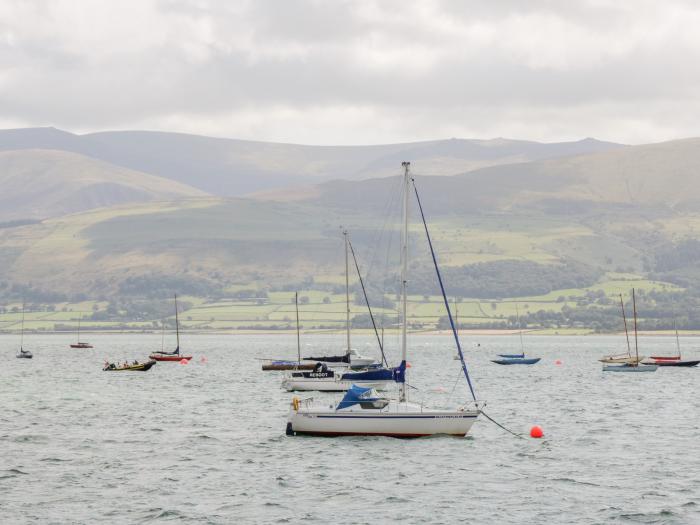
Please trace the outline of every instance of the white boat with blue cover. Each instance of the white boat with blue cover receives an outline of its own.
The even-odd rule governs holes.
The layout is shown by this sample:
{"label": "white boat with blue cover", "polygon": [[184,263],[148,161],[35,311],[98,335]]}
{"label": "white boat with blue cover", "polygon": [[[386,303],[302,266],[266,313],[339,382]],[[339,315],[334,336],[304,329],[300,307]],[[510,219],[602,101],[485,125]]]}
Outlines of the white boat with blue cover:
{"label": "white boat with blue cover", "polygon": [[450,410],[427,409],[421,404],[382,398],[372,389],[353,385],[336,407],[324,405],[315,405],[312,399],[301,401],[296,398],[293,402],[292,414],[287,424],[287,435],[303,434],[321,436],[346,436],[351,435],[384,436],[406,438],[422,437],[437,434],[460,436],[466,435],[479,415],[479,410],[464,407]]}
{"label": "white boat with blue cover", "polygon": [[300,371],[288,373],[282,383],[282,388],[288,391],[314,391],[337,392],[347,391],[354,384],[369,388],[382,390],[394,383],[401,372],[401,366],[394,369],[379,368],[360,371],[340,371],[330,370],[324,363],[318,363],[313,371]]}
{"label": "white boat with blue cover", "polygon": [[[477,402],[468,372],[432,244],[415,183],[409,175],[409,163],[404,162],[404,173],[403,226],[401,248],[401,342],[402,358],[395,380],[400,386],[398,400],[381,398],[370,389],[356,386],[350,388],[341,402],[336,405],[320,404],[310,400],[293,399],[286,427],[287,435],[304,434],[322,436],[368,435],[412,438],[440,434],[463,436],[467,434],[482,410]],[[462,369],[473,400],[470,405],[441,410],[408,401],[406,379],[407,336],[408,202],[411,184],[416,196],[441,291],[459,355]]]}

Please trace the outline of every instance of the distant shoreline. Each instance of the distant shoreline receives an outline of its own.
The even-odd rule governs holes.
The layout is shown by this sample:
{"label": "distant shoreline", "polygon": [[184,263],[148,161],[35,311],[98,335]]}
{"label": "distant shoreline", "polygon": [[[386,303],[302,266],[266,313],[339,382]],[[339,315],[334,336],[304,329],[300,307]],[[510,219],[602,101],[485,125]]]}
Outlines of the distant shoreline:
{"label": "distant shoreline", "polygon": [[[613,336],[624,336],[624,331],[618,332],[596,333],[589,329],[562,329],[558,330],[546,329],[523,330],[523,336],[574,336],[578,337]],[[181,329],[180,334],[213,335],[275,335],[288,337],[297,333],[293,330],[193,330]],[[92,335],[108,335],[161,334],[161,330],[119,330],[81,331],[84,339]],[[460,338],[482,336],[513,336],[518,334],[519,330],[460,330]],[[336,330],[302,330],[302,336],[331,335],[340,335],[346,333],[341,329]],[[72,331],[37,330],[33,331],[25,330],[25,335],[75,335]],[[409,331],[409,335],[442,336],[451,336],[453,332],[446,330],[432,330],[430,331]],[[675,332],[671,330],[661,330],[657,331],[639,331],[637,335],[646,337],[665,336],[674,336]],[[700,336],[700,330],[679,331],[679,337]],[[367,336],[375,334],[370,330],[353,330],[353,334]],[[0,336],[18,335],[20,331],[0,331]],[[397,334],[397,331],[388,331],[384,332],[388,336]]]}

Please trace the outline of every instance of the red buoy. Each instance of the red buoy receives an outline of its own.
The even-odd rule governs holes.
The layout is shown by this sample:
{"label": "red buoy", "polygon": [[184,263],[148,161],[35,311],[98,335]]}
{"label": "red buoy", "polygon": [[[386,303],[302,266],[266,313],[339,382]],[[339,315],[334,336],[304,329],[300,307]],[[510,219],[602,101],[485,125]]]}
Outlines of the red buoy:
{"label": "red buoy", "polygon": [[531,428],[530,432],[530,436],[537,439],[542,438],[544,435],[543,431],[541,427],[537,425],[536,425]]}
{"label": "red buoy", "polygon": [[205,356],[201,356],[200,361],[201,363],[205,363],[207,362],[207,358]]}
{"label": "red buoy", "polygon": [[562,363],[562,361],[558,359],[556,361],[555,359],[555,364],[557,365],[561,365]]}
{"label": "red buoy", "polygon": [[189,362],[189,360],[184,358],[180,360],[180,364],[183,365],[187,365]]}

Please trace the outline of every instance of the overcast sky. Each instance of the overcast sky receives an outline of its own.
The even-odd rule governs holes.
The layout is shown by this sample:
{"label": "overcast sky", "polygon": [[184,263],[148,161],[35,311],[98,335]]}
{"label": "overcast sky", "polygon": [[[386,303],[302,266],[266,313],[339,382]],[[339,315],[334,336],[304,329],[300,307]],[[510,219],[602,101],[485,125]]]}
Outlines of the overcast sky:
{"label": "overcast sky", "polygon": [[470,138],[502,137],[554,141],[593,137],[627,143],[655,142],[700,134],[700,1],[536,1],[359,1],[108,0],[72,1],[48,0],[1,0],[0,5],[0,127],[51,126],[78,132],[112,129],[155,129],[259,140],[319,144],[368,144],[455,137]]}

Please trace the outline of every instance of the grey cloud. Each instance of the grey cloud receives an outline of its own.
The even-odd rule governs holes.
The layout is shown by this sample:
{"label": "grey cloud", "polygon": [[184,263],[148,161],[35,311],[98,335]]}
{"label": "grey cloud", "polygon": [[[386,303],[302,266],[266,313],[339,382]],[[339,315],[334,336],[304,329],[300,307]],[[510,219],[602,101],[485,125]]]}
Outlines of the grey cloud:
{"label": "grey cloud", "polygon": [[700,107],[700,72],[694,66],[700,58],[699,11],[692,2],[519,1],[475,2],[314,1],[310,0],[229,2],[141,0],[102,12],[110,3],[90,2],[77,11],[70,3],[9,1],[0,11],[0,115],[8,121],[85,130],[141,127],[265,140],[302,141],[320,143],[406,140],[487,133],[497,137],[519,132],[517,138],[555,140],[595,135],[622,142],[651,141],[699,133],[687,113]]}

